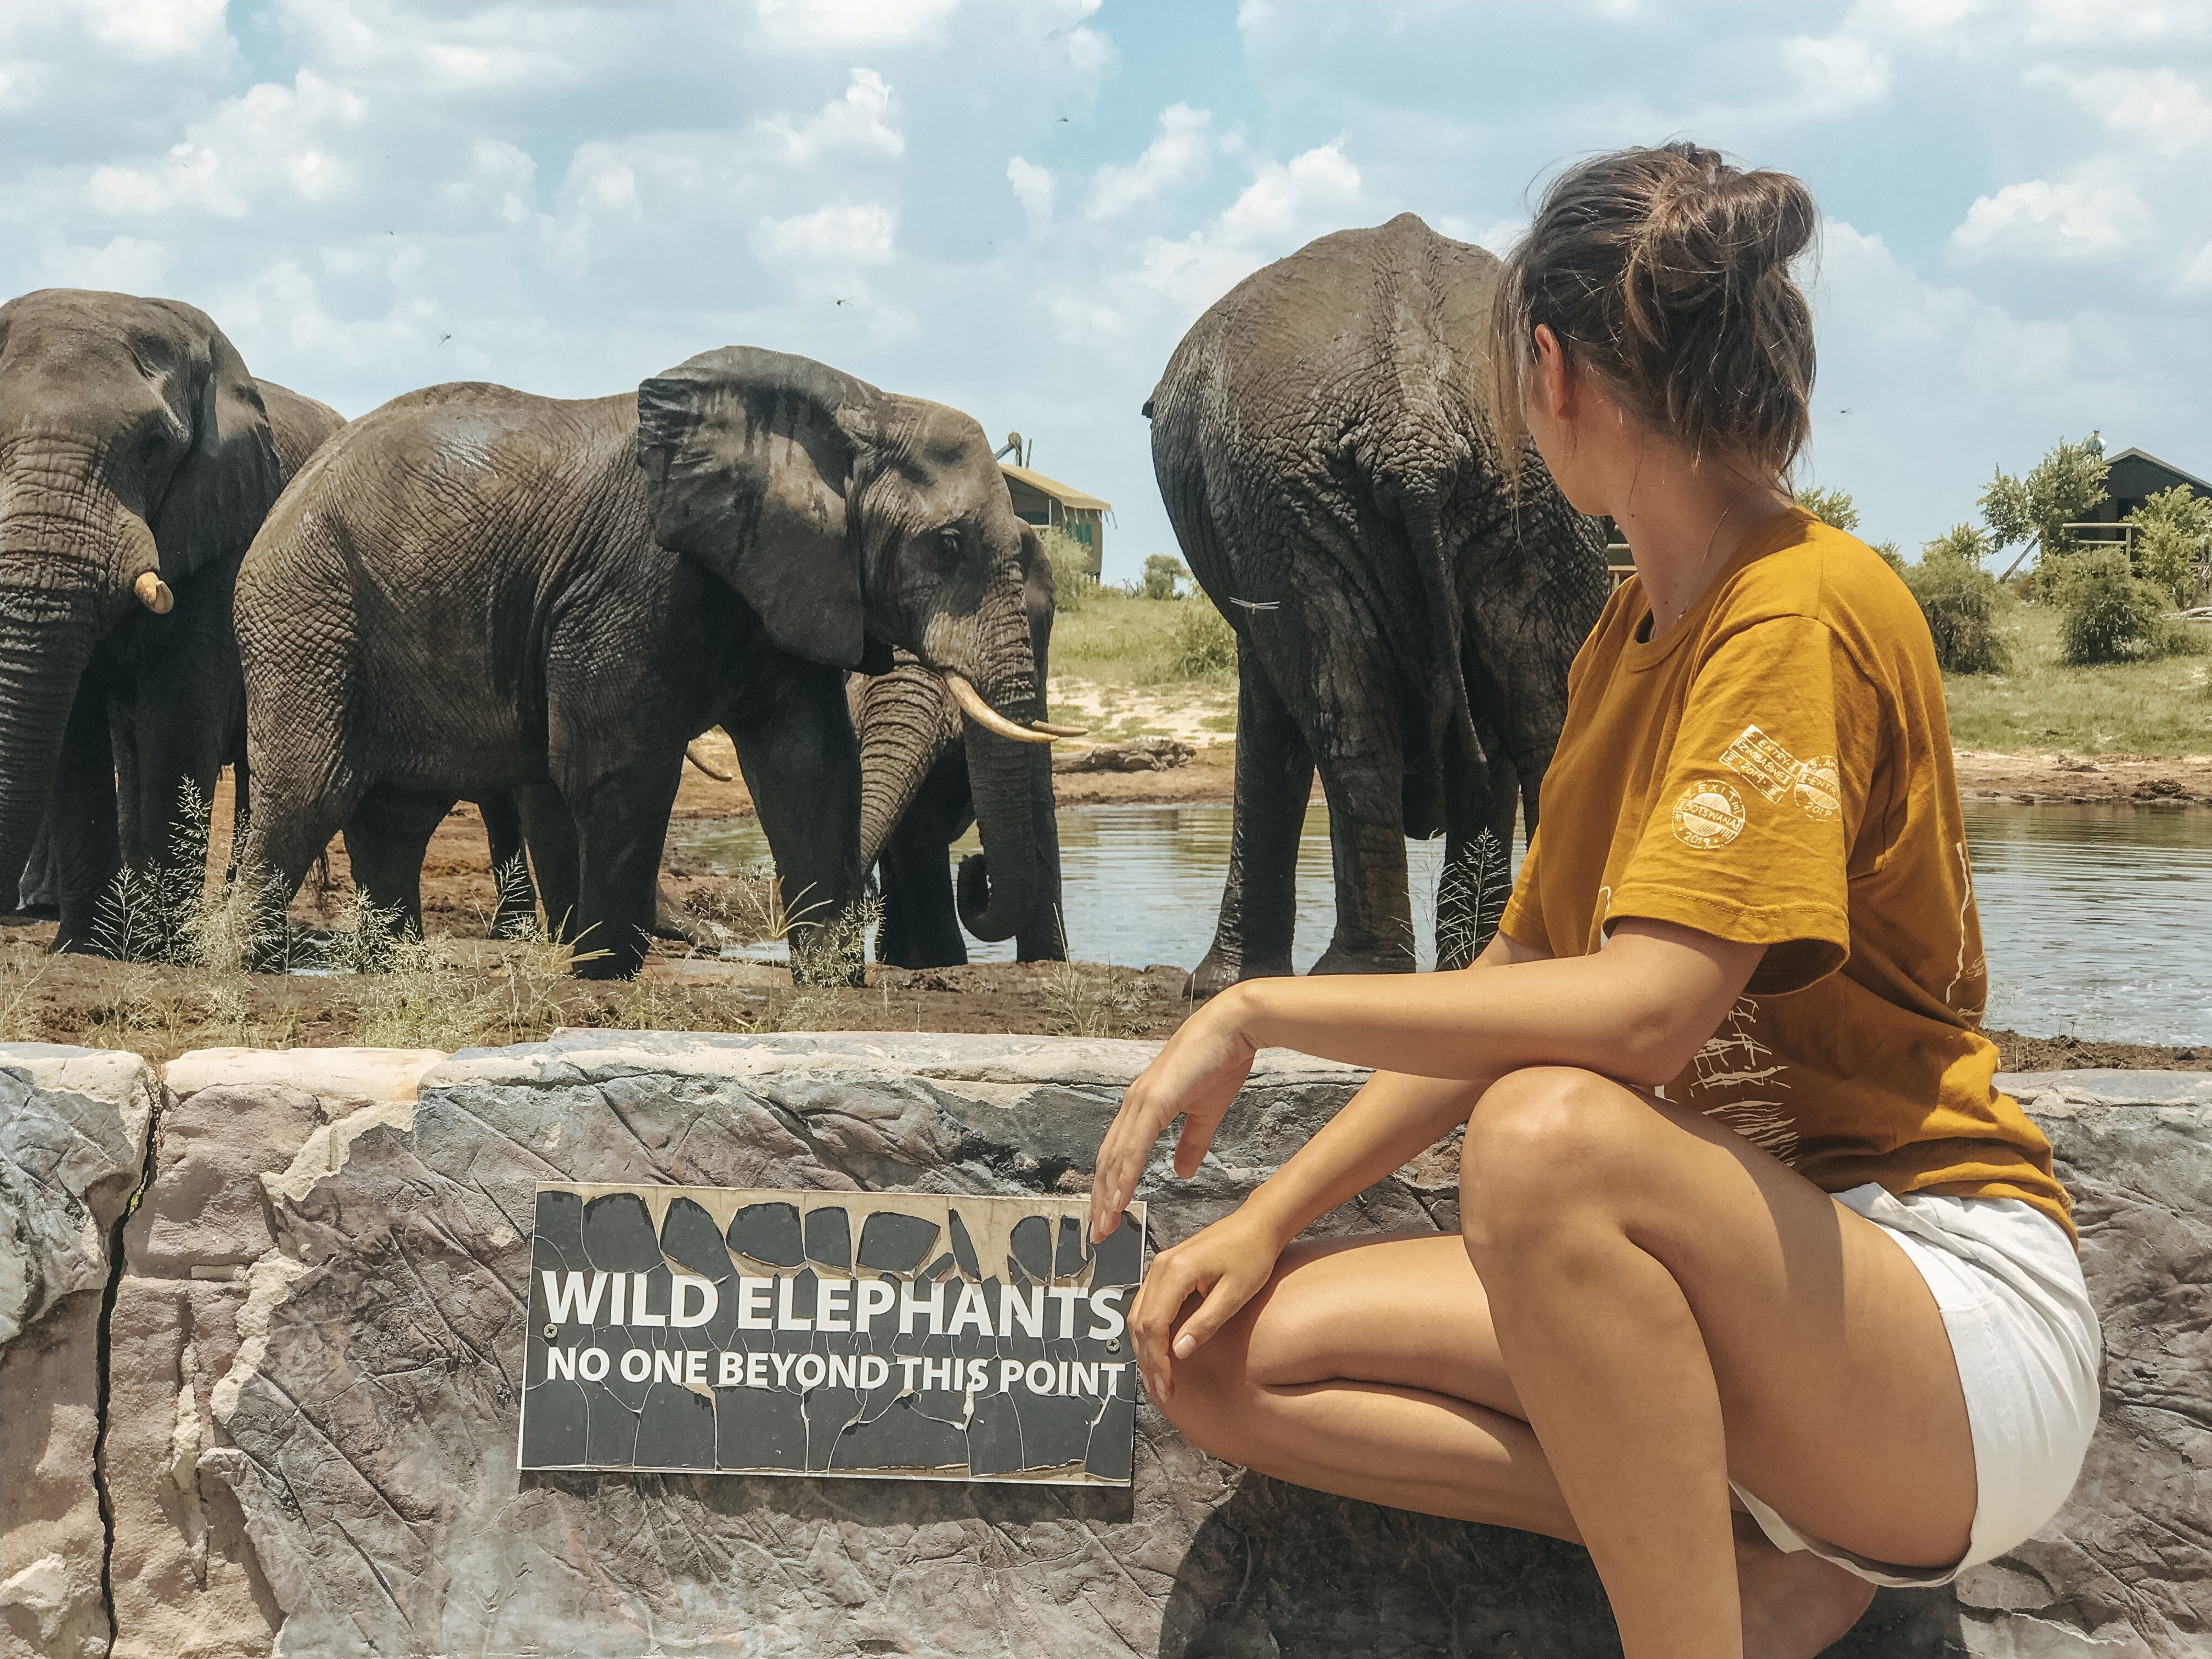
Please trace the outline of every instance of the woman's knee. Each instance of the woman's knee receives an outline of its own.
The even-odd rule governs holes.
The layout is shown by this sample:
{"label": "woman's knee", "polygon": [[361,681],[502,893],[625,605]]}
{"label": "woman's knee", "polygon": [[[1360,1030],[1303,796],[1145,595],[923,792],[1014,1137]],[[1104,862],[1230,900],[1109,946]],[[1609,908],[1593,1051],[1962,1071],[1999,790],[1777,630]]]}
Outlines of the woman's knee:
{"label": "woman's knee", "polygon": [[1577,1067],[1540,1066],[1508,1073],[1486,1091],[1469,1117],[1462,1157],[1462,1227],[1477,1263],[1535,1246],[1556,1236],[1568,1208],[1606,1202],[1624,1176],[1632,1179],[1643,1131],[1650,1127],[1650,1108],[1612,1080]]}

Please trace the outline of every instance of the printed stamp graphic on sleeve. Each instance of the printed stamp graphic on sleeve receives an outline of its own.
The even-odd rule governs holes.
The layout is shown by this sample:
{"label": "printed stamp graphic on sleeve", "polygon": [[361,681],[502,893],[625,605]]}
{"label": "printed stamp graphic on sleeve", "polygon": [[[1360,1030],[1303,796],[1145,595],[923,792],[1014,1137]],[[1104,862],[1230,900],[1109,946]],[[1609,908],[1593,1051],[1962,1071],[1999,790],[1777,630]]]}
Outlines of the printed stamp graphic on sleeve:
{"label": "printed stamp graphic on sleeve", "polygon": [[1718,779],[1703,779],[1690,785],[1677,800],[1673,811],[1674,831],[1678,840],[1692,848],[1709,848],[1728,845],[1740,835],[1745,824],[1745,810],[1741,796],[1733,786]]}
{"label": "printed stamp graphic on sleeve", "polygon": [[1748,727],[1722,752],[1720,762],[1741,775],[1769,802],[1778,802],[1792,793],[1803,811],[1815,819],[1833,819],[1840,811],[1840,777],[1835,757],[1825,754],[1801,762],[1754,725]]}

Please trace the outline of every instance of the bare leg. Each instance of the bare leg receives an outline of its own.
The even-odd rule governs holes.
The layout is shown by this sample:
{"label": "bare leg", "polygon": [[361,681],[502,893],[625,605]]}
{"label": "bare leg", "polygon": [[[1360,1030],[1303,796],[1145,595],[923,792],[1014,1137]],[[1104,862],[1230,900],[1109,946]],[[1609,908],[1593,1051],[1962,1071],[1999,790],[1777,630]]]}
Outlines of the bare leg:
{"label": "bare leg", "polygon": [[1579,1538],[1592,1549],[1632,1659],[1680,1655],[1809,1656],[1843,1634],[1870,1598],[1867,1586],[1812,1557],[1781,1555],[1730,1517],[1729,1474],[1807,1528],[1875,1559],[1937,1565],[1963,1553],[1976,1499],[1971,1442],[1947,1335],[1926,1285],[1894,1241],[1736,1135],[1704,1118],[1577,1070],[1522,1071],[1490,1087],[1471,1115],[1463,1186],[1467,1237],[1293,1247],[1263,1294],[1177,1371],[1165,1411],[1200,1445],[1285,1479],[1387,1504]]}

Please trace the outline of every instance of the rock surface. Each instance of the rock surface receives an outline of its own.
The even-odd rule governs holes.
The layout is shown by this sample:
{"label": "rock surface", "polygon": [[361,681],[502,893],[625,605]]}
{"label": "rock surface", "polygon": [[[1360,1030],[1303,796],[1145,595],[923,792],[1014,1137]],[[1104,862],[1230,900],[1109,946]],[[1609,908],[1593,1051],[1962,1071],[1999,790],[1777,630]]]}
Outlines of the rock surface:
{"label": "rock surface", "polygon": [[131,1054],[27,1044],[0,1048],[0,1651],[87,1659],[107,1651],[111,1630],[102,1589],[106,1534],[94,1470],[101,1419],[100,1350],[101,1308],[111,1279],[112,1232],[142,1178],[148,1128],[161,1087],[149,1066]]}
{"label": "rock surface", "polygon": [[269,1214],[273,1194],[302,1194],[342,1164],[355,1136],[374,1125],[407,1121],[420,1073],[444,1057],[439,1051],[214,1049],[182,1056],[167,1070],[170,1097],[157,1123],[149,1190],[125,1231],[127,1271],[118,1285],[112,1322],[111,1411],[102,1464],[114,1516],[110,1578],[118,1630],[115,1659],[209,1659],[270,1652],[283,1616],[263,1576],[229,1484],[203,1474],[204,1462],[224,1462],[219,1420],[263,1352],[270,1315],[299,1267],[277,1250]]}
{"label": "rock surface", "polygon": [[[517,1474],[514,1443],[532,1192],[539,1179],[1016,1194],[1079,1191],[1104,1117],[1152,1045],[1066,1040],[861,1034],[736,1038],[576,1032],[519,1049],[459,1054],[192,1055],[172,1066],[148,1196],[127,1227],[129,1271],[117,1287],[105,1470],[115,1513],[111,1574],[120,1654],[627,1655],[647,1652],[1145,1655],[1497,1654],[1533,1658],[1616,1653],[1602,1595],[1582,1553],[1547,1540],[1330,1499],[1213,1463],[1140,1411],[1133,1491],[672,1475]],[[1884,1592],[1839,1654],[2172,1656],[2212,1651],[2212,1077],[2092,1072],[2009,1079],[2053,1134],[2083,1223],[2085,1265],[2107,1322],[2106,1419],[2072,1502],[2036,1539],[1944,1591]],[[1196,1180],[1148,1179],[1155,1241],[1182,1237],[1230,1208],[1349,1096],[1358,1073],[1268,1053]],[[82,1549],[38,1528],[0,1469],[8,1652],[96,1654],[106,1626],[83,1625]],[[1455,1160],[1429,1156],[1322,1220],[1323,1231],[1457,1226]],[[20,1366],[40,1333],[76,1377],[99,1328],[97,1289],[64,1291],[0,1359]],[[97,1412],[58,1398],[40,1431]],[[96,1507],[89,1605],[100,1611]]]}

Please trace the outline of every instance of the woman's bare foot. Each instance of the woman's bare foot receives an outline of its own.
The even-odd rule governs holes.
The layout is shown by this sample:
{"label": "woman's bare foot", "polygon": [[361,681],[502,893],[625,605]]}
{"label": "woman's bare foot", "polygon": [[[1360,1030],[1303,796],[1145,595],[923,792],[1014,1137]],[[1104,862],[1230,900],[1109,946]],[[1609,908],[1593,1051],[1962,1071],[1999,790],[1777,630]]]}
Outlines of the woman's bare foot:
{"label": "woman's bare foot", "polygon": [[1734,1516],[1745,1659],[1812,1659],[1848,1633],[1872,1600],[1874,1586],[1806,1551],[1784,1554],[1768,1541],[1748,1515]]}

